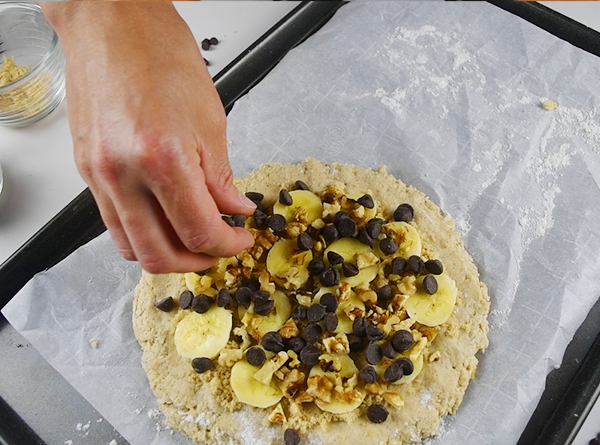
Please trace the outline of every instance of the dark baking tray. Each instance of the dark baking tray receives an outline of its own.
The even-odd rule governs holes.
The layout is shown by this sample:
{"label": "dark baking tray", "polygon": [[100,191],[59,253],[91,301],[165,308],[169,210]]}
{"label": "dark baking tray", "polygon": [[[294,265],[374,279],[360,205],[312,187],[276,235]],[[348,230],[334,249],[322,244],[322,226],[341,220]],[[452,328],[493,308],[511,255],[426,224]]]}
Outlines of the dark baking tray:
{"label": "dark baking tray", "polygon": [[[517,445],[566,445],[571,443],[598,395],[600,388],[600,299],[593,308],[567,348],[561,367],[549,374],[545,391]],[[90,192],[87,188],[0,266],[0,309],[36,274],[51,267],[66,257],[76,249],[106,230]],[[303,2],[268,31],[229,65],[213,78],[227,112],[232,109],[234,102],[262,79],[290,50],[319,29],[346,1],[324,1],[320,2]],[[491,0],[491,3],[530,22],[560,38],[593,54],[600,56],[600,34],[548,8],[533,2]],[[41,445],[46,444],[34,431],[3,399],[0,392],[0,445]],[[12,329],[0,314],[0,331]],[[121,437],[118,444],[126,443]]]}

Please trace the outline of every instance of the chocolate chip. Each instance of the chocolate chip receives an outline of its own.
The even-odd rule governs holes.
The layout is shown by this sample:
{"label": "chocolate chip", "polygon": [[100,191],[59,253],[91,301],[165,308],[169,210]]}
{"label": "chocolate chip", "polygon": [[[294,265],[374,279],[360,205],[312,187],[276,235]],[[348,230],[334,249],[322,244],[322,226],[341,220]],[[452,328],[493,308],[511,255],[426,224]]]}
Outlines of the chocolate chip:
{"label": "chocolate chip", "polygon": [[326,309],[324,305],[320,304],[315,304],[311,306],[310,306],[307,311],[307,318],[309,322],[318,322],[322,320],[326,312]]}
{"label": "chocolate chip", "polygon": [[378,376],[377,372],[373,366],[369,365],[360,370],[359,375],[359,376],[364,383],[374,383],[378,380]]}
{"label": "chocolate chip", "polygon": [[179,298],[179,307],[182,309],[187,309],[191,307],[191,305],[193,298],[193,294],[191,291],[187,290],[182,292]]}
{"label": "chocolate chip", "polygon": [[338,306],[338,301],[336,297],[331,293],[327,293],[323,294],[320,299],[320,304],[324,305],[326,309],[326,312],[335,312]]}
{"label": "chocolate chip", "polygon": [[261,290],[255,290],[252,295],[251,300],[256,303],[262,303],[268,300],[270,296],[269,292]]}
{"label": "chocolate chip", "polygon": [[174,301],[172,297],[170,296],[169,296],[155,303],[155,307],[162,311],[167,312],[168,312],[172,309],[174,305]]}
{"label": "chocolate chip", "polygon": [[350,214],[348,212],[341,210],[336,213],[334,217],[334,224],[337,226],[339,222],[343,219],[352,219]]}
{"label": "chocolate chip", "polygon": [[269,299],[264,301],[255,302],[254,312],[259,315],[264,316],[268,315],[272,310],[275,302]]}
{"label": "chocolate chip", "polygon": [[399,361],[395,361],[387,367],[384,372],[384,376],[385,381],[390,382],[390,383],[395,382],[400,379],[403,375],[403,364]]}
{"label": "chocolate chip", "polygon": [[397,354],[397,352],[391,343],[392,342],[387,342],[382,349],[382,350],[384,357],[391,358],[395,358]]}
{"label": "chocolate chip", "polygon": [[377,290],[378,302],[380,301],[383,305],[387,305],[392,299],[393,295],[391,286],[389,284],[383,286]]}
{"label": "chocolate chip", "polygon": [[261,286],[259,281],[257,280],[259,279],[251,278],[244,278],[242,281],[242,287],[248,287],[253,293],[259,291]]}
{"label": "chocolate chip", "polygon": [[434,294],[437,292],[438,288],[438,284],[436,278],[432,275],[428,275],[423,279],[422,286],[424,291],[429,294]]}
{"label": "chocolate chip", "polygon": [[332,267],[328,267],[319,276],[321,284],[325,287],[330,287],[336,285],[340,283],[340,275],[338,270]]}
{"label": "chocolate chip", "polygon": [[363,227],[363,228],[359,229],[358,233],[357,238],[360,242],[371,247],[373,246],[374,242],[374,238],[369,235],[367,228]]}
{"label": "chocolate chip", "polygon": [[331,224],[326,226],[322,229],[321,233],[325,241],[329,244],[338,239],[340,235],[335,225]]}
{"label": "chocolate chip", "polygon": [[312,344],[317,343],[320,339],[322,335],[322,329],[320,325],[316,323],[311,323],[304,329],[303,336],[306,342]]}
{"label": "chocolate chip", "polygon": [[303,305],[298,305],[294,310],[292,313],[292,319],[296,321],[302,321],[307,319],[307,313],[308,307]]}
{"label": "chocolate chip", "polygon": [[327,254],[327,258],[330,264],[331,265],[343,264],[344,259],[341,255],[333,251],[329,251]]}
{"label": "chocolate chip", "polygon": [[358,227],[356,222],[350,217],[341,218],[336,225],[340,235],[343,237],[353,237],[357,235],[358,231]]}
{"label": "chocolate chip", "polygon": [[309,263],[308,268],[309,274],[312,276],[320,275],[325,269],[326,268],[325,264],[321,259],[317,258],[313,258]]}
{"label": "chocolate chip", "polygon": [[443,271],[443,266],[441,261],[437,259],[432,259],[434,260],[429,260],[424,263],[425,268],[431,273],[435,275],[440,275]]}
{"label": "chocolate chip", "polygon": [[293,199],[288,191],[284,189],[281,189],[279,193],[279,203],[285,206],[291,206],[293,203]]}
{"label": "chocolate chip", "polygon": [[417,275],[421,273],[424,268],[424,264],[421,258],[417,255],[414,255],[408,258],[408,266],[413,273]]}
{"label": "chocolate chip", "polygon": [[209,50],[211,45],[209,39],[206,38],[202,40],[201,44],[201,48],[204,50]]}
{"label": "chocolate chip", "polygon": [[351,352],[360,352],[364,351],[364,350],[368,344],[368,340],[364,337],[360,337],[354,334],[350,334],[349,336],[348,334],[349,347]]}
{"label": "chocolate chip", "polygon": [[358,275],[359,271],[359,270],[356,266],[352,264],[347,262],[343,262],[342,265],[342,271],[345,277],[350,277]]}
{"label": "chocolate chip", "polygon": [[262,366],[266,360],[266,355],[265,351],[261,348],[257,346],[253,346],[246,350],[246,359],[248,363],[254,366]]}
{"label": "chocolate chip", "polygon": [[407,357],[401,357],[395,362],[397,362],[401,363],[403,370],[403,375],[410,375],[412,374],[414,370],[414,366],[411,360]]}
{"label": "chocolate chip", "polygon": [[254,212],[253,217],[254,215],[254,221],[257,228],[261,229],[265,227],[268,219],[268,217],[266,213],[259,209],[256,209]]}
{"label": "chocolate chip", "polygon": [[358,317],[354,320],[352,329],[354,334],[360,337],[366,337],[366,328],[369,323],[369,322],[366,318],[362,317]]}
{"label": "chocolate chip", "polygon": [[235,223],[234,219],[230,216],[226,215],[222,215],[222,219],[231,227],[235,227]]}
{"label": "chocolate chip", "polygon": [[245,196],[249,199],[255,203],[259,203],[260,202],[264,199],[264,195],[262,193],[250,191],[245,193]]}
{"label": "chocolate chip", "polygon": [[338,326],[339,320],[336,314],[332,312],[329,312],[324,315],[322,323],[325,330],[332,333],[336,330]]}
{"label": "chocolate chip", "polygon": [[380,241],[379,246],[380,250],[386,255],[390,255],[394,254],[398,250],[398,246],[394,240],[392,238],[386,237]]}
{"label": "chocolate chip", "polygon": [[410,205],[405,203],[398,206],[394,212],[393,217],[395,221],[400,221],[409,222],[413,219],[414,215],[414,208]]}
{"label": "chocolate chip", "polygon": [[396,275],[400,275],[406,270],[408,263],[406,259],[402,257],[396,257],[392,260],[391,265],[391,273]]}
{"label": "chocolate chip", "polygon": [[295,430],[291,428],[288,428],[284,433],[284,441],[285,445],[297,445],[299,444],[301,439],[299,433]]}
{"label": "chocolate chip", "polygon": [[217,45],[219,42],[217,38],[216,37],[212,37],[211,39],[210,37],[209,43],[212,45]]}
{"label": "chocolate chip", "polygon": [[246,216],[242,214],[234,214],[232,217],[235,227],[243,227],[245,226]]}
{"label": "chocolate chip", "polygon": [[204,313],[208,311],[214,301],[213,298],[203,294],[201,294],[194,297],[192,301],[192,308],[198,313]]}
{"label": "chocolate chip", "polygon": [[267,223],[268,227],[275,232],[280,232],[284,230],[286,226],[286,220],[284,216],[279,214],[273,214],[269,219]]}
{"label": "chocolate chip", "polygon": [[380,362],[383,357],[383,353],[381,347],[376,343],[369,343],[365,349],[364,354],[366,360],[369,364],[374,365]]}
{"label": "chocolate chip", "polygon": [[203,58],[203,60],[206,66],[210,66],[210,63],[207,59]]}
{"label": "chocolate chip", "polygon": [[384,422],[387,418],[389,414],[388,410],[384,406],[380,404],[371,404],[367,409],[367,416],[370,421],[374,423],[380,423]]}
{"label": "chocolate chip", "polygon": [[357,199],[357,203],[365,207],[366,208],[370,209],[374,208],[374,203],[373,198],[368,194],[366,194],[361,197]]}
{"label": "chocolate chip", "polygon": [[307,184],[300,180],[297,180],[294,185],[294,190],[303,190],[307,191],[310,190]]}
{"label": "chocolate chip", "polygon": [[307,365],[312,366],[316,365],[319,361],[320,352],[318,348],[312,344],[308,344],[300,351],[299,358],[302,363]]}
{"label": "chocolate chip", "polygon": [[285,349],[282,337],[279,333],[273,331],[265,334],[262,339],[261,344],[263,348],[269,351],[277,353]]}
{"label": "chocolate chip", "polygon": [[366,229],[367,232],[370,237],[374,239],[378,238],[381,232],[383,225],[385,221],[383,219],[379,218],[373,218],[367,222]]}
{"label": "chocolate chip", "polygon": [[191,365],[192,363],[192,368],[198,373],[203,373],[213,368],[213,364],[210,358],[204,357],[193,358]]}
{"label": "chocolate chip", "polygon": [[307,251],[312,249],[313,247],[313,240],[311,236],[306,232],[302,232],[297,238],[297,245],[300,250],[302,250]]}
{"label": "chocolate chip", "polygon": [[391,340],[392,345],[397,352],[403,352],[407,350],[412,346],[413,342],[413,338],[411,333],[407,330],[399,330],[394,333]]}
{"label": "chocolate chip", "polygon": [[385,337],[385,333],[379,328],[376,326],[372,324],[368,324],[365,328],[365,332],[367,337],[370,341],[375,341],[383,339]]}
{"label": "chocolate chip", "polygon": [[216,302],[217,306],[221,307],[225,307],[226,306],[230,303],[232,302],[233,298],[227,288],[221,288],[218,293],[216,298]]}
{"label": "chocolate chip", "polygon": [[300,337],[291,337],[285,341],[288,350],[292,350],[297,354],[299,354],[306,344],[305,340]]}
{"label": "chocolate chip", "polygon": [[242,286],[235,291],[234,297],[237,302],[242,305],[245,306],[249,305],[251,301],[253,292],[249,287],[243,286]]}

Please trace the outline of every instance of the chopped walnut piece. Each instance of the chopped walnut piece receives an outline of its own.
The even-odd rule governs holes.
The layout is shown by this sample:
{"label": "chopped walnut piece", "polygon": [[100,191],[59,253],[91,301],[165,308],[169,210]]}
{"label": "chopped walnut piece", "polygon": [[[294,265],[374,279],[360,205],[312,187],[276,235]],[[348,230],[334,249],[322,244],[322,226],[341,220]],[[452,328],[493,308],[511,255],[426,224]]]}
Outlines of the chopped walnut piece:
{"label": "chopped walnut piece", "polygon": [[282,337],[286,339],[300,335],[300,331],[296,324],[294,320],[290,318],[283,325],[278,331],[281,336]]}
{"label": "chopped walnut piece", "polygon": [[253,269],[255,266],[255,261],[251,254],[247,251],[245,250],[238,254],[238,258],[241,263],[243,267]]}
{"label": "chopped walnut piece", "polygon": [[364,386],[366,391],[370,394],[375,395],[379,395],[384,393],[386,389],[385,386],[378,382],[373,382],[375,383],[368,383]]}
{"label": "chopped walnut piece", "polygon": [[301,294],[296,294],[296,300],[297,300],[299,304],[306,306],[311,306],[312,302],[311,297],[307,295]]}
{"label": "chopped walnut piece", "polygon": [[374,253],[370,252],[363,252],[355,255],[356,260],[356,264],[359,270],[369,267],[377,265],[379,263],[379,259]]}
{"label": "chopped walnut piece", "polygon": [[362,395],[359,390],[353,389],[347,389],[342,392],[337,394],[336,399],[341,402],[344,403],[348,403],[359,400],[362,400]]}
{"label": "chopped walnut piece", "polygon": [[439,328],[435,327],[431,327],[423,325],[421,325],[417,327],[417,329],[424,337],[426,337],[428,342],[431,343],[435,338],[439,332]]}
{"label": "chopped walnut piece", "polygon": [[185,276],[186,285],[189,290],[196,295],[203,293],[211,287],[213,279],[207,275],[199,275],[195,273],[186,273]]}
{"label": "chopped walnut piece", "polygon": [[286,233],[289,238],[296,238],[302,233],[306,230],[306,225],[302,223],[298,222],[291,222],[286,225]]}
{"label": "chopped walnut piece", "polygon": [[384,392],[382,395],[385,400],[392,405],[397,408],[400,408],[404,406],[404,402],[401,397],[400,394],[393,392]]}
{"label": "chopped walnut piece", "polygon": [[334,385],[328,378],[320,374],[316,374],[308,378],[307,383],[307,388],[306,392],[310,395],[326,402],[331,402],[331,393],[333,389]]}
{"label": "chopped walnut piece", "polygon": [[368,291],[360,292],[358,293],[358,297],[365,303],[370,302],[368,303],[376,304],[378,299],[377,294],[375,291],[371,290],[366,290]]}
{"label": "chopped walnut piece", "polygon": [[304,390],[302,390],[298,392],[294,398],[294,401],[299,404],[304,403],[309,403],[314,401],[314,397]]}
{"label": "chopped walnut piece", "polygon": [[344,193],[343,185],[339,184],[335,184],[327,187],[322,194],[321,198],[324,203],[331,203],[336,202],[340,203],[345,196]]}
{"label": "chopped walnut piece", "polygon": [[218,361],[219,365],[226,367],[231,367],[238,361],[242,359],[243,353],[243,349],[225,349],[227,348],[221,350],[219,354]]}
{"label": "chopped walnut piece", "polygon": [[266,270],[262,270],[259,275],[259,279],[260,287],[261,290],[269,292],[269,294],[273,294],[274,293],[276,289],[276,285],[271,280],[270,273]]}
{"label": "chopped walnut piece", "polygon": [[352,293],[352,289],[350,285],[346,282],[342,282],[339,286],[336,293],[338,300],[339,304],[345,301],[350,297]]}
{"label": "chopped walnut piece", "polygon": [[441,358],[441,354],[439,350],[437,350],[431,354],[428,359],[428,363],[432,363],[439,360]]}
{"label": "chopped walnut piece", "polygon": [[355,207],[350,213],[351,213],[352,217],[360,223],[364,223],[366,216],[365,208],[364,207],[359,205],[360,206]]}
{"label": "chopped walnut piece", "polygon": [[394,326],[401,322],[400,318],[396,315],[393,315],[389,317],[388,316],[386,321],[382,324],[379,327],[383,330],[386,335],[388,335],[394,331]]}
{"label": "chopped walnut piece", "polygon": [[327,353],[319,356],[319,359],[321,363],[321,369],[327,372],[337,372],[341,371],[342,367],[340,357],[334,354]]}
{"label": "chopped walnut piece", "polygon": [[302,364],[301,363],[298,358],[298,355],[292,350],[288,350],[287,352],[291,360],[288,364],[289,367],[292,368],[296,368],[300,366]]}
{"label": "chopped walnut piece", "polygon": [[270,414],[267,419],[272,423],[281,423],[281,424],[285,423],[286,419],[286,417],[282,406],[281,403],[278,403],[275,408]]}
{"label": "chopped walnut piece", "polygon": [[340,204],[336,202],[335,203],[331,203],[323,202],[323,211],[322,215],[323,219],[327,220],[329,219],[330,220],[334,218],[335,214],[339,212],[341,208]]}
{"label": "chopped walnut piece", "polygon": [[233,330],[233,334],[242,338],[242,342],[239,348],[243,351],[247,349],[251,344],[251,340],[250,339],[248,333],[244,328],[240,326],[241,327],[235,327]]}
{"label": "chopped walnut piece", "polygon": [[398,289],[401,294],[410,296],[415,294],[417,290],[416,279],[415,275],[408,275],[403,277],[397,285]]}
{"label": "chopped walnut piece", "polygon": [[306,375],[296,369],[292,369],[279,384],[280,388],[284,393],[286,395],[292,398],[294,398],[299,391],[303,389],[305,385]]}
{"label": "chopped walnut piece", "polygon": [[331,337],[325,338],[322,342],[327,352],[334,352],[340,354],[349,354],[350,350],[349,341],[345,333],[338,333],[335,337]]}
{"label": "chopped walnut piece", "polygon": [[255,379],[267,385],[269,385],[275,372],[285,364],[289,357],[286,352],[282,351],[269,360],[265,361],[260,370],[256,372],[253,376]]}
{"label": "chopped walnut piece", "polygon": [[311,224],[312,227],[318,230],[323,229],[326,225],[326,223],[321,218],[317,218],[319,219],[314,220]]}
{"label": "chopped walnut piece", "polygon": [[304,279],[300,272],[298,268],[294,267],[290,267],[285,273],[277,276],[279,278],[283,280],[283,288],[290,289],[298,287],[303,283]]}

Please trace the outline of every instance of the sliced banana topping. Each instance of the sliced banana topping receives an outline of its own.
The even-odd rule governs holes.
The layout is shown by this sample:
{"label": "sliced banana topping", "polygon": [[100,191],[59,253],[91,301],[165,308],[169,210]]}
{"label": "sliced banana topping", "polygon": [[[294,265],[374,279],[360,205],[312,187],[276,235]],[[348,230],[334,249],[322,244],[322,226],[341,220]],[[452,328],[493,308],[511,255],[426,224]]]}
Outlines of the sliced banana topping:
{"label": "sliced banana topping", "polygon": [[308,281],[309,275],[308,266],[313,257],[313,252],[299,249],[295,240],[289,239],[281,239],[272,246],[267,256],[266,265],[268,271],[276,280],[280,285],[286,289],[298,288],[304,285]]}
{"label": "sliced banana topping", "polygon": [[239,401],[248,405],[261,408],[266,408],[277,404],[283,396],[283,393],[274,380],[267,384],[263,383],[254,377],[261,368],[256,366],[252,366],[246,360],[240,360],[232,367],[230,380],[231,386]]}
{"label": "sliced banana topping", "polygon": [[[329,261],[328,256],[330,252],[334,252],[342,257],[344,262],[356,265],[358,270],[358,274],[351,276],[345,276],[343,272],[340,276],[340,281],[348,283],[352,288],[362,283],[370,283],[378,274],[377,258],[375,257],[373,249],[354,238],[341,238],[330,245],[324,252],[325,263],[329,266]],[[365,264],[366,258],[371,258],[371,261]],[[364,265],[363,268],[358,266]],[[374,254],[371,256],[368,254]]]}
{"label": "sliced banana topping", "polygon": [[423,281],[425,277],[419,277],[417,280],[417,292],[405,301],[404,306],[410,317],[418,322],[427,326],[436,326],[441,324],[448,320],[455,306],[457,294],[457,290],[455,282],[443,272],[442,274],[435,276],[437,283],[437,291],[432,294],[427,293],[423,288]]}
{"label": "sliced banana topping", "polygon": [[[383,230],[386,236],[394,240],[398,247],[397,255],[406,258],[408,258],[414,255],[420,256],[422,248],[421,239],[417,231],[412,225],[402,221],[396,221],[387,223],[383,226]],[[386,255],[379,251],[382,256]]]}
{"label": "sliced banana topping", "polygon": [[321,217],[323,212],[323,207],[321,199],[315,194],[306,190],[297,190],[289,192],[292,201],[291,205],[285,205],[278,201],[273,207],[273,214],[278,214],[283,215],[288,222],[294,221],[303,222],[310,224]]}
{"label": "sliced banana topping", "polygon": [[227,344],[229,340],[232,327],[232,313],[226,309],[214,306],[204,313],[190,312],[179,322],[175,330],[174,341],[179,355],[190,360],[199,357],[215,358],[219,353]]}

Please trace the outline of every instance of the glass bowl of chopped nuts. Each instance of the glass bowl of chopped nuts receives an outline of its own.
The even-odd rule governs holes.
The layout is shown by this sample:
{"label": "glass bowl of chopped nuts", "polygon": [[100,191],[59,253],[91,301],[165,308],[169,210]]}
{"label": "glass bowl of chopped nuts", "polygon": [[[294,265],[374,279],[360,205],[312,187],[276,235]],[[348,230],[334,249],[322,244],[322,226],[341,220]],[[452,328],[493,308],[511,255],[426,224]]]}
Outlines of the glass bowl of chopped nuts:
{"label": "glass bowl of chopped nuts", "polygon": [[16,127],[26,126],[43,118],[56,108],[65,97],[65,60],[56,34],[46,19],[38,5],[30,3],[10,2],[0,2],[0,125]]}

